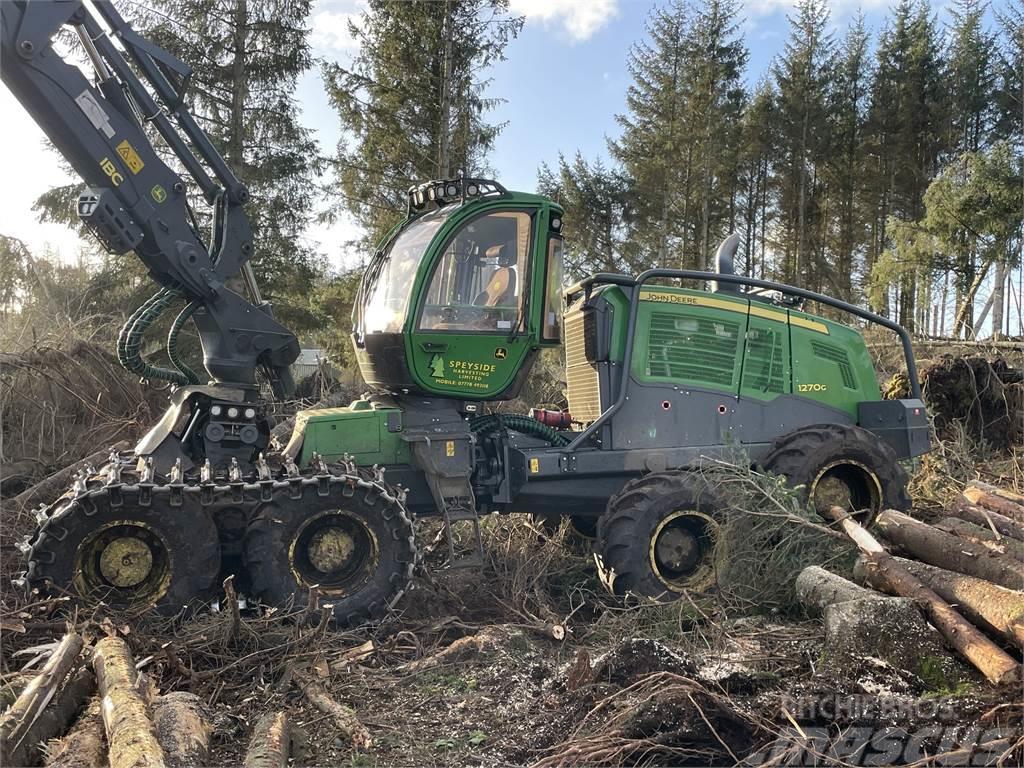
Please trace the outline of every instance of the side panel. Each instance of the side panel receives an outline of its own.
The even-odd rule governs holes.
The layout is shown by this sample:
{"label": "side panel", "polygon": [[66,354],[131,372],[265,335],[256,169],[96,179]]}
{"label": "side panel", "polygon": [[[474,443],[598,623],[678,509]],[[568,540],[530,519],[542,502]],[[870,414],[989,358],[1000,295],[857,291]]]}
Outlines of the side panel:
{"label": "side panel", "polygon": [[[411,462],[411,454],[408,443],[402,440],[402,412],[396,408],[357,410],[346,408],[331,408],[301,412],[297,415],[295,427],[288,451],[298,450],[298,463],[303,466],[310,462],[314,453],[321,454],[327,462],[337,461],[347,454],[352,455],[357,464],[365,466],[376,464],[407,464]],[[300,441],[301,447],[295,444]]]}

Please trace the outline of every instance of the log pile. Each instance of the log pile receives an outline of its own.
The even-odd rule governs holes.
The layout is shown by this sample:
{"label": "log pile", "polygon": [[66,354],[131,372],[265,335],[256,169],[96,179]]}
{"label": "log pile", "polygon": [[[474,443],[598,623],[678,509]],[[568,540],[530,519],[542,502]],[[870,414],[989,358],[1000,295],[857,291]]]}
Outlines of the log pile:
{"label": "log pile", "polygon": [[[917,605],[949,646],[994,684],[1020,684],[1022,677],[1020,653],[1024,646],[1024,496],[982,483],[974,483],[966,489],[961,500],[934,526],[893,510],[885,510],[877,517],[877,526],[886,546],[837,506],[828,513],[858,547],[860,555],[853,574],[860,584],[883,593],[909,599]],[[805,570],[798,581],[798,595],[810,612],[821,613],[836,605],[865,598],[857,586],[818,568]]]}

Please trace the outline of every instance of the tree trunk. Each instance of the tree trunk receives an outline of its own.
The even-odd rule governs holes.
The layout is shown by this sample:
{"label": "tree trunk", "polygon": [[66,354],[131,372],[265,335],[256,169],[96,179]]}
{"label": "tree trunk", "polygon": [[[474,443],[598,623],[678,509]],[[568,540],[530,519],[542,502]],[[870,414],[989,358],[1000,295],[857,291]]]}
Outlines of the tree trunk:
{"label": "tree trunk", "polygon": [[248,96],[246,65],[246,40],[248,25],[248,9],[247,0],[235,0],[235,8],[233,27],[232,56],[232,96],[230,120],[230,133],[226,155],[236,174],[242,174],[244,167],[244,139],[246,123],[244,107]]}
{"label": "tree trunk", "polygon": [[24,689],[14,703],[0,719],[0,765],[23,765],[33,745],[34,727],[43,711],[55,696],[62,682],[74,666],[83,646],[82,638],[77,633],[69,633],[64,636],[40,672]]}
{"label": "tree trunk", "polygon": [[246,752],[243,764],[245,768],[287,768],[299,733],[285,711],[264,714],[255,726]]}
{"label": "tree trunk", "polygon": [[1024,494],[1017,493],[1011,490],[986,483],[976,479],[968,484],[969,487],[978,489],[1014,502],[1024,505]]}
{"label": "tree trunk", "polygon": [[886,510],[877,517],[877,524],[885,538],[924,562],[968,575],[975,576],[1012,589],[1024,585],[1024,563],[1012,558],[992,552],[984,546],[965,541],[896,511]]}
{"label": "tree trunk", "polygon": [[211,729],[208,717],[198,696],[189,692],[175,691],[159,697],[153,709],[154,721],[157,737],[164,751],[168,768],[186,768],[190,766],[200,766],[208,764]]}
{"label": "tree trunk", "polygon": [[[930,588],[975,625],[999,634],[1024,649],[1024,593],[996,585],[990,582],[903,558],[895,558],[896,563]],[[878,589],[885,588],[877,578],[878,571],[871,568],[868,559],[861,557],[855,565],[854,574],[858,581]]]}
{"label": "tree trunk", "polygon": [[165,756],[156,736],[155,728],[149,717],[146,704],[136,687],[136,672],[131,654],[125,642],[116,637],[105,637],[97,643],[94,650],[93,661],[100,693],[103,719],[109,747],[109,768],[165,768]]}
{"label": "tree trunk", "polygon": [[951,512],[958,517],[979,526],[986,526],[992,528],[1002,535],[1016,539],[1024,542],[1024,525],[996,512],[986,510],[962,500],[955,504]]}
{"label": "tree trunk", "polygon": [[883,585],[886,591],[916,600],[927,613],[931,622],[940,632],[949,644],[966,658],[994,684],[1005,684],[1019,682],[1021,678],[1019,664],[958,614],[937,594],[897,563],[871,534],[846,514],[842,508],[833,507],[827,513],[832,519],[837,520],[863,553],[869,567],[877,570],[877,583]]}
{"label": "tree trunk", "polygon": [[963,495],[969,502],[998,513],[1013,520],[1018,523],[1024,524],[1024,505],[977,487],[969,487],[964,490]]}
{"label": "tree trunk", "polygon": [[94,698],[70,732],[49,748],[44,764],[49,768],[94,768],[106,764],[104,731],[99,699]]}
{"label": "tree trunk", "polygon": [[800,573],[795,582],[796,595],[802,605],[812,614],[821,613],[829,605],[841,602],[872,597],[877,594],[818,566],[809,566]]}
{"label": "tree trunk", "polygon": [[41,746],[66,732],[95,690],[95,677],[89,669],[81,667],[66,683],[48,704],[35,717],[25,732],[25,736],[18,745],[7,754],[7,764],[12,766],[37,764]]}
{"label": "tree trunk", "polygon": [[987,527],[983,527],[957,518],[944,518],[934,525],[937,529],[971,542],[982,545],[994,552],[1012,557],[1024,563],[1024,543],[1012,538],[1003,536]]}
{"label": "tree trunk", "polygon": [[441,66],[441,85],[438,133],[438,170],[439,178],[446,179],[450,177],[451,116],[451,91],[453,44],[453,36],[450,0],[444,0],[444,13],[442,24],[443,56]]}

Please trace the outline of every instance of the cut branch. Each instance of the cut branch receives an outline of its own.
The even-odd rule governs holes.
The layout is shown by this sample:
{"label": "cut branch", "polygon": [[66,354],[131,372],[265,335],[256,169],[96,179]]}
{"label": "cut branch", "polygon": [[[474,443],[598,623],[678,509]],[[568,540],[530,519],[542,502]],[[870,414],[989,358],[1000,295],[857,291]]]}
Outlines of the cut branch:
{"label": "cut branch", "polygon": [[372,744],[372,739],[368,731],[358,719],[354,710],[335,701],[320,684],[309,673],[296,670],[293,677],[310,703],[323,713],[329,716],[344,738],[351,742],[356,749],[368,749]]}
{"label": "cut branch", "polygon": [[68,633],[62,639],[38,675],[29,682],[10,708],[0,719],[0,765],[25,765],[33,732],[33,728],[47,706],[57,693],[62,682],[74,666],[83,646],[82,638],[76,633]]}

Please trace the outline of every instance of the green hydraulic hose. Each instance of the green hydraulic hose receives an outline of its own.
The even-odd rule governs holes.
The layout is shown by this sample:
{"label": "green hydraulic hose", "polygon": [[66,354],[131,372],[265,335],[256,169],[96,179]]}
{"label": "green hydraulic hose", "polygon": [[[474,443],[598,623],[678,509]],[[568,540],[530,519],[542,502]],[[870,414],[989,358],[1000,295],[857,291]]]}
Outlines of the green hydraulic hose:
{"label": "green hydraulic hose", "polygon": [[176,317],[168,333],[166,348],[168,357],[177,370],[188,379],[188,383],[197,385],[200,381],[199,376],[178,356],[177,341],[178,334],[185,323],[192,315],[199,306],[198,302],[192,301],[187,304]]}
{"label": "green hydraulic hose", "polygon": [[531,417],[519,414],[489,414],[491,415],[480,416],[470,420],[470,430],[475,432],[485,431],[496,428],[504,427],[517,432],[534,436],[544,440],[557,447],[561,447],[569,444],[569,438]]}

